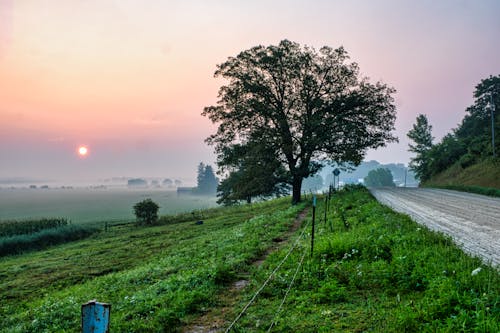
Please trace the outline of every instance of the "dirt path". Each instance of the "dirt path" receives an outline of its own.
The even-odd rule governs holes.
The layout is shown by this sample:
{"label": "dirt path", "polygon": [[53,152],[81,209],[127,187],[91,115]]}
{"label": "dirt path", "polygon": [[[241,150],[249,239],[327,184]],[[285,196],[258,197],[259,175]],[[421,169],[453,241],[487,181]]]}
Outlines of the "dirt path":
{"label": "dirt path", "polygon": [[500,266],[500,198],[495,198],[462,192],[436,189],[412,188],[385,188],[383,189],[370,189],[371,193],[376,197],[378,201],[390,207],[395,210],[410,215],[416,222],[426,225],[431,229],[445,233],[451,236],[453,240],[467,252],[480,257],[496,266]]}
{"label": "dirt path", "polygon": [[[248,280],[243,279],[234,282],[219,294],[217,297],[221,305],[215,308],[210,309],[200,317],[196,319],[189,325],[184,328],[181,332],[188,333],[210,333],[223,332],[228,324],[225,319],[226,313],[230,311],[234,306],[238,302],[241,290],[249,284]],[[252,265],[259,267],[264,262],[268,255],[277,250],[299,229],[303,221],[306,217],[310,209],[306,209],[299,213],[286,233],[277,238],[273,239],[273,244],[269,247],[264,255],[254,261]],[[247,275],[249,273],[241,272],[241,276]]]}

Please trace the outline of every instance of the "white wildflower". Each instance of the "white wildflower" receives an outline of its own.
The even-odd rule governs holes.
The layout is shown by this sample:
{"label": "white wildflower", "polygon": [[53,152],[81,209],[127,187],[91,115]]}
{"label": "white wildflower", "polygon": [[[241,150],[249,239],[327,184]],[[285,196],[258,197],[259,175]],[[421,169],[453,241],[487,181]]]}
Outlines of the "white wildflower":
{"label": "white wildflower", "polygon": [[473,276],[477,275],[481,270],[481,267],[479,267],[475,269],[471,272],[472,277]]}

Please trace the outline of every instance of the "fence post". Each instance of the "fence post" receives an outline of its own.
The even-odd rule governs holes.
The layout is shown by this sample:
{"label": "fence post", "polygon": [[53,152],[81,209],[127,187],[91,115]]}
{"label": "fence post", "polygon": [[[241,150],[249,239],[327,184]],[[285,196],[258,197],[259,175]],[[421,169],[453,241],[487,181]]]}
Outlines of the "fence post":
{"label": "fence post", "polygon": [[315,224],[315,220],[316,202],[316,195],[313,195],[313,205],[312,222],[312,226],[311,245],[311,258],[313,257],[314,245],[314,240]]}
{"label": "fence post", "polygon": [[82,315],[82,333],[109,333],[110,312],[111,306],[110,304],[100,303],[95,300],[91,300],[85,304],[83,304],[81,309]]}

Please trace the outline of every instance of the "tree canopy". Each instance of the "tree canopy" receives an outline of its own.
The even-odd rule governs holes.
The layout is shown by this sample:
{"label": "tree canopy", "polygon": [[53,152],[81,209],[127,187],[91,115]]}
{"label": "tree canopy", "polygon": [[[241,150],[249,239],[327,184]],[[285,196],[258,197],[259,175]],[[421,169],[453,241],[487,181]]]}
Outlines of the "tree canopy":
{"label": "tree canopy", "polygon": [[379,187],[390,186],[394,188],[395,184],[393,180],[393,176],[390,170],[386,168],[377,168],[379,169],[371,170],[368,174],[364,179],[364,184],[369,187]]}
{"label": "tree canopy", "polygon": [[319,51],[284,39],[277,45],[254,47],[228,59],[217,67],[215,76],[224,78],[228,82],[219,89],[217,105],[206,107],[202,114],[218,125],[218,131],[208,138],[207,142],[215,147],[220,168],[229,172],[236,172],[234,165],[226,162],[226,157],[242,146],[266,145],[272,153],[274,161],[280,164],[285,171],[284,182],[292,186],[293,202],[300,201],[302,179],[318,172],[326,160],[359,165],[368,149],[383,146],[388,142],[398,140],[390,133],[394,129],[395,109],[392,95],[396,90],[380,82],[373,84],[366,78],[360,77],[358,65],[354,62],[348,63],[348,53],[341,47],[334,49],[324,46]]}
{"label": "tree canopy", "polygon": [[198,167],[197,182],[197,186],[195,191],[197,194],[210,195],[214,195],[216,192],[218,184],[218,180],[213,170],[212,166],[203,164],[201,161]]}
{"label": "tree canopy", "polygon": [[[414,141],[414,145],[410,144],[410,151],[415,152],[416,156],[411,161],[410,165],[422,182],[428,181],[434,176],[442,172],[455,164],[462,168],[466,168],[480,160],[490,158],[493,152],[492,139],[492,111],[496,111],[497,115],[493,118],[495,131],[497,134],[500,128],[500,120],[498,114],[500,107],[500,75],[484,79],[476,86],[473,94],[475,103],[466,109],[466,114],[458,127],[443,137],[440,142],[433,144],[430,132],[432,127],[428,124],[427,119],[424,115],[419,115],[416,123],[408,133],[408,137]],[[495,150],[500,151],[500,139],[498,134],[495,138]]]}
{"label": "tree canopy", "polygon": [[429,177],[430,171],[430,164],[428,159],[428,155],[431,150],[433,145],[432,126],[430,125],[426,116],[422,114],[417,116],[416,121],[412,128],[407,134],[408,138],[412,140],[415,144],[409,143],[409,151],[414,153],[417,155],[410,159],[409,168],[413,170],[419,179],[425,179]]}

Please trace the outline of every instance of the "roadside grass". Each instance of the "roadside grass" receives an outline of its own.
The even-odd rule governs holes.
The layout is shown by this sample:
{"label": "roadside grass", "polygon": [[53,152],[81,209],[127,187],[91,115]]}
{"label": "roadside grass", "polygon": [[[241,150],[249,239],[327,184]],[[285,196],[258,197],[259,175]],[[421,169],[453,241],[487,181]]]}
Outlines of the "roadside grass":
{"label": "roadside grass", "polygon": [[[479,259],[468,256],[454,244],[449,237],[434,232],[412,221],[409,217],[394,212],[378,203],[365,189],[351,189],[335,193],[330,203],[326,224],[323,220],[325,206],[322,200],[318,200],[316,234],[314,256],[310,257],[310,238],[303,240],[299,251],[294,251],[269,285],[265,288],[234,327],[234,332],[264,332],[276,320],[271,332],[359,332],[363,331],[384,332],[500,332],[500,274],[498,269],[485,264]],[[270,255],[262,266],[254,270],[248,286],[233,311],[224,315],[227,323],[235,318],[287,252],[286,248]],[[304,251],[307,255],[281,311],[277,312]]]}
{"label": "roadside grass", "polygon": [[438,188],[453,190],[472,193],[495,197],[500,197],[500,189],[487,187],[474,186],[460,185],[439,185],[435,184],[437,185],[431,185],[431,187]]}
{"label": "roadside grass", "polygon": [[296,215],[304,208],[304,204],[290,207],[288,198],[268,202],[225,209],[217,209],[201,212],[204,223],[200,225],[193,224],[201,217],[187,214],[172,220],[168,218],[162,219],[165,224],[151,227],[135,227],[131,225],[112,226],[109,231],[93,235],[85,240],[66,244],[43,251],[0,259],[0,332],[80,332],[80,305],[92,299],[112,304],[111,329],[116,332],[154,332],[177,331],[183,324],[187,316],[201,313],[218,302],[213,296],[235,278],[239,272],[247,270],[251,262],[263,254],[277,236],[288,230]]}
{"label": "roadside grass", "polygon": [[[500,158],[494,158],[490,157],[476,163],[468,167],[464,168],[457,162],[444,171],[439,174],[434,176],[428,181],[421,185],[428,187],[457,186],[456,189],[474,192],[474,188],[496,189],[500,189]],[[482,194],[491,195],[489,190],[481,190],[487,192],[478,194]]]}

